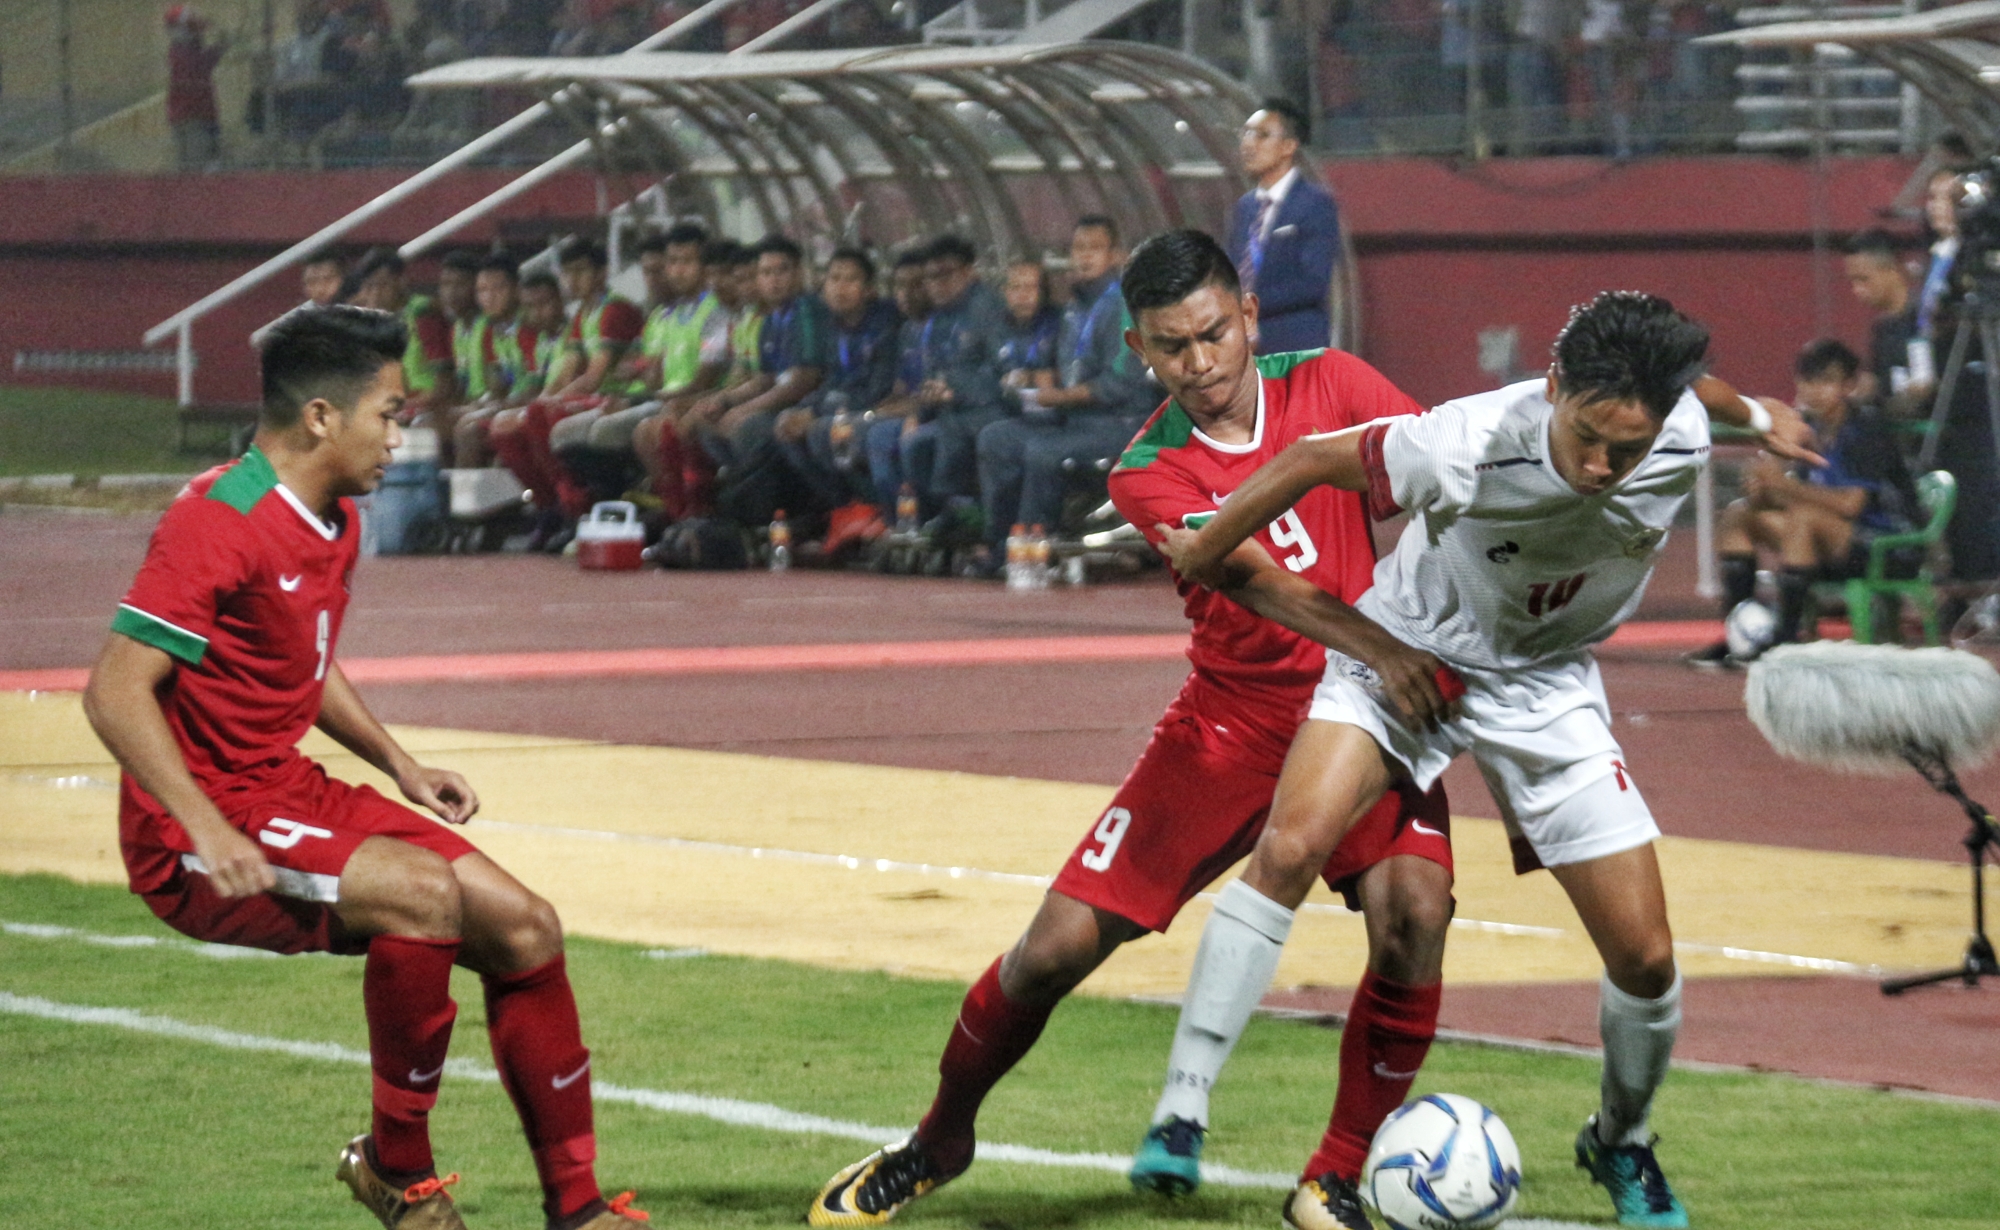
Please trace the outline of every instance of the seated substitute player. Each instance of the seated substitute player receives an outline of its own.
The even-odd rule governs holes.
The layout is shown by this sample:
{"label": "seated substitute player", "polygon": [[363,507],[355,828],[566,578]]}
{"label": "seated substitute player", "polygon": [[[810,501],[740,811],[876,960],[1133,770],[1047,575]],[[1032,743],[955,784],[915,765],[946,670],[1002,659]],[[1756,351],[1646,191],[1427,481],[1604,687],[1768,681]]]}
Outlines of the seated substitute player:
{"label": "seated substitute player", "polygon": [[1636,608],[1664,540],[1709,453],[1708,413],[1758,430],[1772,451],[1808,460],[1803,424],[1783,405],[1746,402],[1720,383],[1694,394],[1709,335],[1664,300],[1635,292],[1607,292],[1571,313],[1547,377],[1447,403],[1426,414],[1302,439],[1241,485],[1205,528],[1166,530],[1167,552],[1181,575],[1204,584],[1230,584],[1229,562],[1252,533],[1323,486],[1367,494],[1373,514],[1407,511],[1413,519],[1355,607],[1395,637],[1432,652],[1460,673],[1467,688],[1461,715],[1433,730],[1404,726],[1371,665],[1333,652],[1286,763],[1269,819],[1244,876],[1224,889],[1202,942],[1178,1025],[1164,1103],[1189,1083],[1210,1081],[1269,984],[1295,911],[1328,853],[1390,787],[1433,784],[1457,753],[1472,752],[1515,839],[1517,870],[1547,866],[1570,898],[1605,963],[1599,1014],[1605,1051],[1601,1107],[1576,1138],[1576,1161],[1610,1192],[1622,1225],[1668,1227],[1688,1224],[1654,1156],[1647,1116],[1679,1030],[1681,989],[1653,841],[1659,832],[1622,759],[1591,649]]}
{"label": "seated substitute player", "polygon": [[[1893,431],[1874,408],[1852,403],[1859,384],[1860,358],[1840,341],[1828,338],[1809,343],[1795,360],[1797,402],[1813,423],[1826,464],[1798,475],[1762,456],[1745,477],[1745,496],[1723,509],[1717,541],[1723,584],[1723,617],[1754,594],[1759,548],[1778,557],[1778,608],[1774,643],[1792,643],[1805,637],[1805,619],[1812,585],[1819,580],[1843,580],[1866,571],[1872,537],[1909,530],[1920,505]],[[1725,640],[1689,656],[1689,663],[1707,668],[1736,665]],[[1911,577],[1921,563],[1921,553],[1890,562]]]}
{"label": "seated substitute player", "polygon": [[[1286,751],[1332,645],[1382,671],[1409,720],[1421,726],[1446,716],[1437,658],[1396,641],[1347,605],[1367,587],[1375,553],[1360,499],[1320,490],[1280,513],[1226,561],[1229,577],[1218,594],[1179,581],[1192,629],[1192,673],[1110,805],[1066,863],[1025,934],[969,991],[945,1049],[936,1101],[911,1138],[842,1170],[814,1200],[811,1225],[875,1225],[966,1169],[974,1158],[974,1119],[985,1094],[1032,1047],[1055,1005],[1123,943],[1166,928],[1182,906],[1253,845],[1264,820]],[[1171,394],[1113,471],[1109,486],[1121,512],[1141,527],[1212,517],[1223,494],[1293,440],[1418,409],[1375,370],[1341,352],[1290,354],[1253,362],[1257,302],[1239,294],[1235,271],[1221,247],[1200,231],[1177,231],[1148,240],[1132,257],[1122,286],[1137,325],[1128,337]],[[1319,866],[1322,875],[1366,911],[1371,957],[1341,1042],[1340,1090],[1327,1135],[1288,1206],[1302,1227],[1367,1230],[1353,1184],[1375,1129],[1403,1100],[1435,1032],[1442,950],[1452,907],[1448,811],[1441,787],[1386,797]],[[1206,1105],[1157,1125],[1133,1174],[1134,1185],[1181,1193],[1195,1189]]]}
{"label": "seated substitute player", "polygon": [[554,910],[453,831],[374,792],[334,780],[296,749],[313,725],[395,780],[405,797],[454,825],[468,821],[479,802],[458,773],[418,765],[370,713],[334,659],[359,543],[354,497],[375,488],[400,438],[405,330],[393,315],[351,307],[304,307],[275,324],[262,348],[263,410],[254,445],[243,458],[194,479],[162,518],[89,682],[84,707],[96,732],[121,763],[120,842],[133,890],[171,927],[199,940],[278,951],[366,954],[361,986],[374,1072],[373,1127],[342,1150],[336,1174],[390,1230],[450,1230],[464,1225],[434,1164],[428,1129],[456,1013],[448,983],[454,963],[480,974],[494,1058],[529,1138],[551,1230],[610,1230],[645,1220],[624,1195],[606,1204],[597,1188],[589,1070]]}

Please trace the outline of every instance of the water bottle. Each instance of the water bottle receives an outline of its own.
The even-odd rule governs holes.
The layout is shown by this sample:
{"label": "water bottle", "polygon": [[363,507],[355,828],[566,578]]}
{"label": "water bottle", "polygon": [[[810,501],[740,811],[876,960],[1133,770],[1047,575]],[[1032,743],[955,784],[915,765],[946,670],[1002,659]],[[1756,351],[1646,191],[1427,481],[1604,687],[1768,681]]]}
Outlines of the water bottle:
{"label": "water bottle", "polygon": [[1050,576],[1051,544],[1042,525],[1036,523],[1030,529],[1025,552],[1028,577],[1027,588],[1040,590],[1050,588]]}
{"label": "water bottle", "polygon": [[827,394],[821,405],[832,410],[829,432],[829,446],[836,468],[842,472],[851,471],[855,466],[858,450],[857,416],[850,410],[847,395],[835,392]]}
{"label": "water bottle", "polygon": [[1014,523],[1006,540],[1005,571],[1005,586],[1008,591],[1022,591],[1032,588],[1028,561],[1029,543],[1025,527],[1020,523]]}
{"label": "water bottle", "polygon": [[784,510],[778,509],[768,530],[769,554],[769,569],[773,572],[783,572],[788,570],[791,564],[791,533]]}
{"label": "water bottle", "polygon": [[912,483],[903,483],[900,488],[895,509],[895,529],[900,534],[912,534],[917,531],[919,523],[919,501]]}

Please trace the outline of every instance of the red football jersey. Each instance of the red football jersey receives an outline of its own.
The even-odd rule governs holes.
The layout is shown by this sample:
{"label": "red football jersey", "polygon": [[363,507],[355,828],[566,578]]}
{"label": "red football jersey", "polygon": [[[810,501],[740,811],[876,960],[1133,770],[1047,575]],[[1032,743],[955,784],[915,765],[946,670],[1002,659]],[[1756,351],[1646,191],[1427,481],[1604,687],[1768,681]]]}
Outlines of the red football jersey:
{"label": "red football jersey", "polygon": [[[1210,440],[1171,400],[1159,409],[1131,444],[1110,476],[1110,495],[1121,513],[1156,544],[1161,540],[1155,525],[1181,526],[1189,518],[1211,513],[1251,473],[1301,437],[1344,429],[1378,418],[1421,413],[1421,407],[1366,363],[1346,353],[1332,350],[1263,356],[1256,360],[1262,379],[1258,421],[1250,442],[1234,446]],[[1324,648],[1216,593],[1175,577],[1193,628],[1189,655],[1195,670],[1183,699],[1242,737],[1246,751],[1262,762],[1279,765],[1324,670]],[[1254,537],[1274,559],[1343,601],[1353,602],[1370,587],[1376,557],[1370,526],[1361,495],[1321,486]]]}
{"label": "red football jersey", "polygon": [[[113,620],[112,630],[171,654],[177,665],[161,695],[162,707],[192,776],[211,798],[253,794],[303,767],[297,744],[316,721],[348,598],[358,547],[358,522],[352,502],[342,499],[335,523],[323,522],[281,483],[266,457],[254,448],[241,459],[197,477],[172,504],[155,530],[143,565]],[[159,806],[128,780],[124,788],[144,810],[159,813]]]}

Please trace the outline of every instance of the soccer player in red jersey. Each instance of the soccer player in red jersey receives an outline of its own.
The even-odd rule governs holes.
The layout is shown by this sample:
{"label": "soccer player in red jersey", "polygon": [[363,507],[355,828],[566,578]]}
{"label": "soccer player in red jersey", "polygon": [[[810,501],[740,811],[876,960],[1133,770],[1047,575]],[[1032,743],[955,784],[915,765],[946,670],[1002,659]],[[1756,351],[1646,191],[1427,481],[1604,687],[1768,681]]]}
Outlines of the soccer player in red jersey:
{"label": "soccer player in red jersey", "polygon": [[426,1119],[436,1100],[456,1010],[448,989],[454,963],[482,976],[488,1030],[503,1084],[518,1108],[543,1186],[551,1230],[610,1230],[645,1220],[625,1194],[607,1203],[597,1187],[589,1070],[555,911],[455,832],[375,792],[332,779],[296,747],[314,725],[395,780],[405,798],[455,826],[471,819],[479,801],[458,773],[417,764],[371,714],[334,660],[359,542],[354,497],[376,487],[400,438],[406,330],[394,315],[355,307],[303,307],[273,325],[262,346],[263,416],[249,453],[192,481],[162,518],[84,694],[90,722],[122,767],[119,840],[133,890],[170,926],[196,939],[278,951],[366,954],[362,988],[374,1074],[372,1128],[342,1151],[337,1174],[389,1230],[450,1230],[463,1224],[434,1164]]}
{"label": "soccer player in red jersey", "polygon": [[[1412,724],[1433,725],[1451,712],[1438,659],[1396,641],[1347,605],[1370,586],[1375,552],[1360,497],[1322,488],[1287,512],[1230,557],[1231,582],[1215,593],[1176,579],[1193,627],[1191,674],[1109,807],[1067,861],[1026,933],[969,991],[945,1049],[936,1102],[910,1138],[847,1167],[823,1188],[808,1214],[811,1225],[875,1225],[968,1168],[974,1156],[974,1119],[985,1095],[1033,1046],[1054,1006],[1123,943],[1167,926],[1182,906],[1254,846],[1271,806],[1284,758],[1333,647],[1374,667]],[[1126,336],[1171,395],[1132,442],[1110,480],[1119,510],[1158,544],[1166,527],[1203,523],[1242,479],[1294,440],[1393,415],[1417,414],[1419,407],[1363,362],[1335,351],[1253,358],[1257,309],[1220,246],[1202,232],[1180,231],[1149,239],[1125,265],[1123,293],[1136,325]],[[1286,1219],[1305,1230],[1368,1230],[1354,1185],[1375,1128],[1403,1100],[1435,1033],[1442,954],[1452,906],[1448,816],[1442,791],[1385,796],[1324,867],[1325,880],[1365,911],[1371,954],[1342,1038],[1339,1094],[1328,1131],[1287,1204]],[[1234,1032],[1196,1055],[1175,1044],[1174,1071],[1131,1174],[1135,1186],[1179,1194],[1195,1188],[1209,1093]],[[1203,947],[1195,964],[1236,961],[1242,954]],[[1240,912],[1245,902],[1225,888],[1214,910]]]}

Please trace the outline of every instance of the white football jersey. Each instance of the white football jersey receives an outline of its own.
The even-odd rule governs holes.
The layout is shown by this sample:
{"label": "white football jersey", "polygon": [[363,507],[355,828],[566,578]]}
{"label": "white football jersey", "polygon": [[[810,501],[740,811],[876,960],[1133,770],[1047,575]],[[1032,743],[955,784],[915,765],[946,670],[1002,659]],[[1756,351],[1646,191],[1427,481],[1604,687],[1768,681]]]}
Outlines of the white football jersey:
{"label": "white football jersey", "polygon": [[1395,550],[1377,564],[1373,587],[1356,606],[1401,639],[1460,666],[1511,670],[1575,652],[1605,638],[1636,609],[1669,531],[1711,450],[1707,413],[1691,393],[1682,394],[1650,452],[1623,481],[1599,496],[1580,495],[1555,471],[1548,442],[1553,407],[1539,378],[1441,405],[1427,415],[1393,420],[1382,442],[1382,458],[1395,502],[1412,516]]}

